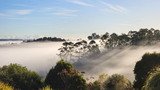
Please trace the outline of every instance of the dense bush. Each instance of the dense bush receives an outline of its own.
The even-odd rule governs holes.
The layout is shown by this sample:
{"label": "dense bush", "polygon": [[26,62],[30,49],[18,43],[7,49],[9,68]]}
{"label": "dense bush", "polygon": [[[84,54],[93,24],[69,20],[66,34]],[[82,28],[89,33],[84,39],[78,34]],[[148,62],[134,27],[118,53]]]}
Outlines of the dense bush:
{"label": "dense bush", "polygon": [[148,77],[147,78],[145,83],[143,87],[143,90],[159,90],[160,88],[160,68],[159,67],[155,69],[157,70],[152,70]]}
{"label": "dense bush", "polygon": [[111,76],[104,82],[104,89],[107,90],[132,90],[133,89],[132,86],[131,82],[123,76],[121,75],[115,74]]}
{"label": "dense bush", "polygon": [[0,90],[13,90],[13,87],[12,87],[7,84],[3,84],[5,83],[0,82]]}
{"label": "dense bush", "polygon": [[42,84],[40,76],[34,72],[33,71],[29,71],[26,67],[22,67],[21,65],[15,64],[9,64],[11,65],[1,67],[0,70],[0,81],[2,81],[11,85],[16,89],[25,90],[38,90],[41,86]]}
{"label": "dense bush", "polygon": [[159,66],[160,64],[160,53],[147,53],[143,55],[141,60],[136,63],[134,71],[135,76],[135,80],[134,85],[135,88],[140,90],[144,84],[144,82],[145,82],[147,77],[148,77],[149,74],[152,69]]}
{"label": "dense bush", "polygon": [[86,82],[83,78],[81,74],[76,70],[75,70],[71,64],[66,62],[62,60],[60,61],[59,61],[55,67],[51,69],[50,70],[46,77],[45,82],[46,84],[51,86],[53,89],[58,90],[86,90]]}

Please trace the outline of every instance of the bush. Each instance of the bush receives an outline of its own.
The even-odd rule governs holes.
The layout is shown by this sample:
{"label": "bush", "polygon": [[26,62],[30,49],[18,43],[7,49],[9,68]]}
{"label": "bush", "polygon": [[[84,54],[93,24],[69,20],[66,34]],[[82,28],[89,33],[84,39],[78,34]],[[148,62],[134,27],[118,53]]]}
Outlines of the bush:
{"label": "bush", "polygon": [[86,90],[86,82],[83,78],[81,74],[76,70],[75,70],[71,64],[66,62],[62,60],[60,61],[59,61],[55,67],[50,69],[50,70],[46,77],[45,82],[46,84],[51,86],[53,89],[58,90]]}
{"label": "bush", "polygon": [[22,65],[15,64],[11,64],[7,66],[2,66],[4,67],[0,68],[0,81],[2,81],[11,85],[16,89],[25,90],[38,90],[41,86],[42,84],[40,76],[36,73],[32,71],[30,71],[25,67],[20,66]]}
{"label": "bush", "polygon": [[13,88],[7,84],[3,84],[5,83],[0,82],[0,90],[13,90]]}
{"label": "bush", "polygon": [[134,88],[138,89],[139,90],[142,88],[149,74],[152,69],[159,66],[160,64],[160,53],[147,53],[143,55],[141,60],[136,63],[134,70],[135,77]]}
{"label": "bush", "polygon": [[156,71],[152,71],[148,77],[143,87],[143,90],[159,90],[160,88],[160,68],[157,68]]}
{"label": "bush", "polygon": [[121,75],[115,74],[111,76],[104,82],[104,89],[107,90],[132,90],[133,89],[132,86],[131,82],[123,76]]}

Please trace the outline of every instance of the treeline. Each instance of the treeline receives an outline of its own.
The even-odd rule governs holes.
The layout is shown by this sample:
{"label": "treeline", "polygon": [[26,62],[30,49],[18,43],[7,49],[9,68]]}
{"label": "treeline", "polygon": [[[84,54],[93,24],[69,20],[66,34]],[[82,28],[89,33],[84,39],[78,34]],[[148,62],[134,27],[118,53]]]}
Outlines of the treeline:
{"label": "treeline", "polygon": [[67,41],[64,39],[55,37],[51,38],[53,37],[45,37],[36,39],[31,40],[27,40],[23,42],[38,42],[51,41],[56,42]]}
{"label": "treeline", "polygon": [[122,75],[116,74],[109,76],[105,74],[100,75],[98,79],[96,79],[93,77],[91,78],[95,79],[94,82],[89,82],[89,80],[84,78],[84,73],[86,72],[81,72],[75,69],[73,65],[72,66],[69,62],[62,60],[58,61],[56,65],[56,66],[51,68],[48,73],[45,79],[42,79],[36,72],[29,70],[25,67],[22,66],[18,64],[14,64],[6,65],[2,67],[0,67],[0,90],[159,90],[160,88],[160,53],[147,53],[143,55],[141,60],[136,63],[134,70],[135,77],[135,81],[133,83],[131,82],[126,78]]}
{"label": "treeline", "polygon": [[23,41],[23,39],[0,39],[0,41]]}
{"label": "treeline", "polygon": [[119,35],[115,33],[109,34],[107,31],[106,33],[102,35],[97,35],[99,34],[94,33],[90,36],[88,36],[89,41],[90,40],[101,39],[102,43],[108,48],[112,48],[120,46],[133,45],[149,45],[154,44],[158,41],[160,41],[160,30],[156,30],[152,28],[151,29],[147,29],[148,28],[144,29],[140,29],[139,31],[130,31],[126,34],[123,34]]}
{"label": "treeline", "polygon": [[103,52],[99,49],[103,47],[103,50],[109,50],[117,48],[122,48],[128,46],[132,46],[149,45],[153,45],[159,42],[160,42],[160,30],[156,30],[152,28],[150,29],[141,29],[138,31],[129,31],[128,34],[123,34],[119,35],[115,33],[109,34],[107,31],[106,33],[102,35],[97,35],[99,34],[94,33],[90,36],[88,36],[88,39],[90,40],[80,40],[76,42],[67,41],[63,43],[62,47],[60,48],[59,49],[60,52],[59,55],[61,58],[64,58],[68,60],[78,60],[86,58],[95,58],[103,54]]}

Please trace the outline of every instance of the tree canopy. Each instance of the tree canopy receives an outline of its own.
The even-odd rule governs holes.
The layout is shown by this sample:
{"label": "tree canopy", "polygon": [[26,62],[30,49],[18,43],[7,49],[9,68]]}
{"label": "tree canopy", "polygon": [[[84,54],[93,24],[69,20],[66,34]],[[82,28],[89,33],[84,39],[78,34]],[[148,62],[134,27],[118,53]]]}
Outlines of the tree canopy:
{"label": "tree canopy", "polygon": [[143,88],[142,86],[142,90],[159,90],[160,88],[160,82],[159,84],[160,80],[160,67],[158,67],[154,68],[154,69],[150,71],[150,73],[147,78],[145,82]]}
{"label": "tree canopy", "polygon": [[7,83],[12,86],[16,89],[25,90],[38,90],[42,85],[41,77],[35,72],[29,70],[25,67],[22,66],[18,64],[9,64],[11,65],[1,67],[0,70],[0,81]]}
{"label": "tree canopy", "polygon": [[85,79],[83,79],[82,75],[76,70],[75,70],[71,64],[63,60],[59,61],[55,67],[50,69],[50,70],[46,77],[45,82],[46,84],[51,86],[53,89],[58,90],[86,90],[86,83]]}
{"label": "tree canopy", "polygon": [[159,67],[160,63],[160,53],[147,53],[143,55],[141,60],[136,63],[134,70],[135,78],[134,87],[138,89],[141,89],[145,82],[147,77],[148,77],[149,74],[152,69],[156,67]]}
{"label": "tree canopy", "polygon": [[104,90],[132,90],[133,88],[131,82],[122,75],[115,74],[111,76],[104,82]]}
{"label": "tree canopy", "polygon": [[9,85],[2,82],[0,82],[0,90],[14,90],[12,86]]}

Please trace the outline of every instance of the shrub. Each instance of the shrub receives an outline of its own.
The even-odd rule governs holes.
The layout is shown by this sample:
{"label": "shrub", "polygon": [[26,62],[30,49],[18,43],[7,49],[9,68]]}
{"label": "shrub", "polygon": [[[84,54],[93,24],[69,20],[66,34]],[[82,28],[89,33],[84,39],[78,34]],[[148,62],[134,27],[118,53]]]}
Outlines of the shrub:
{"label": "shrub", "polygon": [[46,77],[45,82],[46,84],[51,86],[53,89],[58,90],[86,90],[86,82],[83,78],[81,74],[76,70],[73,67],[70,63],[64,61],[64,60],[60,60],[62,61],[59,61],[55,67],[50,69],[50,70]]}
{"label": "shrub", "polygon": [[131,82],[123,76],[121,75],[115,74],[111,76],[104,82],[104,89],[107,90],[132,90],[133,89],[132,86]]}
{"label": "shrub", "polygon": [[38,90],[41,86],[42,84],[40,76],[36,73],[32,71],[30,71],[25,67],[20,66],[22,65],[15,64],[11,64],[7,66],[2,66],[4,67],[0,68],[0,81],[2,81],[11,85],[16,89],[27,90]]}
{"label": "shrub", "polygon": [[141,89],[145,82],[147,77],[148,77],[149,74],[152,69],[160,65],[160,53],[147,53],[143,55],[141,60],[136,63],[134,70],[135,77],[134,88],[138,89],[139,90]]}
{"label": "shrub", "polygon": [[0,90],[13,90],[13,88],[7,84],[3,84],[5,83],[0,82]]}

